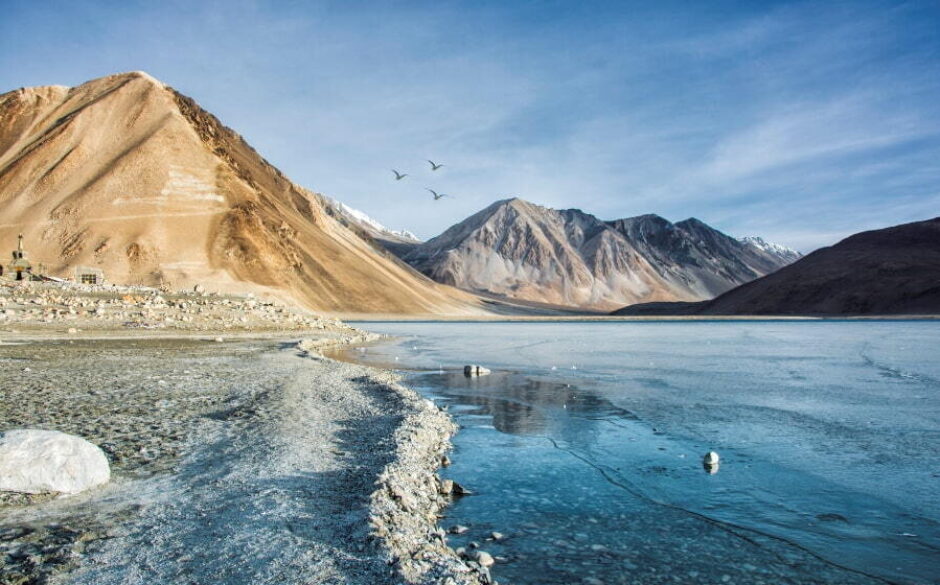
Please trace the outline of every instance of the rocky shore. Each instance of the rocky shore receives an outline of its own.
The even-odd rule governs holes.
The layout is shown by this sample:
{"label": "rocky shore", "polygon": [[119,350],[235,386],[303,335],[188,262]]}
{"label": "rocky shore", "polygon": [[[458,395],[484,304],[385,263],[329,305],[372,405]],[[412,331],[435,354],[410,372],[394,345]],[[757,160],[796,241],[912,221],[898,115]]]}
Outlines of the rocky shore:
{"label": "rocky shore", "polygon": [[[455,428],[450,418],[387,372],[325,359],[319,352],[339,344],[370,342],[377,336],[310,316],[314,328],[299,345],[257,338],[216,343],[211,328],[209,338],[168,338],[85,339],[81,331],[38,339],[7,330],[0,349],[0,429],[27,428],[59,430],[80,436],[102,447],[112,466],[111,484],[73,497],[3,495],[0,499],[0,584],[161,582],[166,583],[421,583],[474,584],[491,582],[485,564],[460,558],[449,546],[437,522],[449,500],[436,474]],[[230,301],[216,308],[229,323],[238,323]],[[22,307],[25,295],[8,295],[7,306]],[[95,314],[89,317],[94,331],[108,331]],[[185,300],[172,298],[174,310]],[[154,308],[135,305],[136,312]]]}
{"label": "rocky shore", "polygon": [[[464,558],[447,545],[446,532],[437,525],[453,495],[452,482],[440,479],[436,472],[448,458],[446,454],[451,448],[450,439],[457,430],[457,426],[449,416],[413,390],[401,384],[399,378],[389,370],[370,370],[369,381],[395,398],[401,411],[405,413],[394,432],[392,439],[392,459],[379,476],[371,496],[369,518],[372,536],[381,544],[386,560],[407,583],[426,585],[479,585],[496,582],[491,579],[487,563]],[[324,359],[319,351],[338,345],[328,341],[304,340],[297,346],[315,359]],[[374,341],[378,336],[366,333],[356,343]]]}
{"label": "rocky shore", "polygon": [[274,300],[257,298],[253,295],[223,295],[205,292],[198,286],[192,290],[172,292],[149,287],[90,285],[48,282],[0,281],[0,328],[76,334],[85,331],[118,330],[161,330],[169,332],[247,332],[351,329],[336,319],[325,318]]}
{"label": "rocky shore", "polygon": [[442,481],[435,473],[450,446],[449,440],[457,428],[449,417],[430,402],[393,380],[387,380],[386,385],[398,394],[411,412],[395,432],[395,457],[380,476],[377,490],[371,496],[371,519],[374,533],[384,543],[391,561],[409,583],[460,585],[474,585],[492,582],[486,557],[470,560],[461,558],[447,543],[445,531],[438,526],[438,521],[453,495],[447,480]]}

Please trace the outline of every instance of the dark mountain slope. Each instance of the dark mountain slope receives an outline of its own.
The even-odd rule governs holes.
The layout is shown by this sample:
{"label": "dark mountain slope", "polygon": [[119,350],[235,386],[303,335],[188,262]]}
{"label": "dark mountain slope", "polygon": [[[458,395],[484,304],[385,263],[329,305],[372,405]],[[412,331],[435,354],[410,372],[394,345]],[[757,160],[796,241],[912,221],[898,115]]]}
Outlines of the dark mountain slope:
{"label": "dark mountain slope", "polygon": [[653,303],[629,306],[615,312],[619,315],[903,315],[940,314],[940,217],[929,220],[856,234],[830,247],[821,249],[774,273],[736,288],[710,301],[699,303]]}

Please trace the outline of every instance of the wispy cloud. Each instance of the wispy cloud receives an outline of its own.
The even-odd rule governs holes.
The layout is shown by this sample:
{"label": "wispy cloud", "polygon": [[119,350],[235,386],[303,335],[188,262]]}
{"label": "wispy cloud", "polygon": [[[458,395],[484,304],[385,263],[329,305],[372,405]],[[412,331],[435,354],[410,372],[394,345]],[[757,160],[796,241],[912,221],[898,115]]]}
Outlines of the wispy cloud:
{"label": "wispy cloud", "polygon": [[[862,229],[936,215],[940,152],[940,9],[932,2],[895,2],[734,4],[558,3],[294,3],[254,1],[190,3],[175,0],[164,3],[11,3],[0,26],[0,87],[77,82],[116,71],[144,69],[193,97],[246,137],[262,154],[298,182],[362,209],[388,225],[431,236],[502,196],[517,195],[556,207],[581,207],[608,219],[653,211],[676,220],[695,215],[735,235],[755,233],[806,250]],[[433,205],[426,197],[425,185],[456,196]],[[431,174],[425,158],[440,159],[448,166]],[[407,181],[392,181],[391,167],[410,172]]]}
{"label": "wispy cloud", "polygon": [[907,113],[886,116],[880,115],[883,110],[856,95],[824,104],[787,104],[783,111],[773,113],[753,126],[726,137],[719,142],[702,170],[703,178],[718,182],[731,181],[756,174],[811,161],[815,163],[831,163],[832,159],[867,151],[891,148],[914,140],[940,135],[940,125]]}

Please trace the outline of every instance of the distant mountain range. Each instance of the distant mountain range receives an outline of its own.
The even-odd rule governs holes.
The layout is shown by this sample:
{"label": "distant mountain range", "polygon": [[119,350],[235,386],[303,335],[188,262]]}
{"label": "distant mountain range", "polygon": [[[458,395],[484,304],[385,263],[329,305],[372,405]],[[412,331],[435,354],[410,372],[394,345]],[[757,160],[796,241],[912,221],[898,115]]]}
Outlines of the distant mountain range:
{"label": "distant mountain range", "polygon": [[192,100],[144,73],[133,72],[96,79],[76,87],[51,86],[19,89],[0,95],[0,244],[12,248],[21,232],[33,262],[50,275],[70,276],[78,266],[100,266],[109,282],[183,287],[200,284],[212,291],[268,294],[322,311],[365,314],[478,315],[496,313],[560,314],[558,309],[608,311],[630,305],[626,314],[919,314],[940,312],[940,219],[860,234],[801,259],[798,253],[755,237],[737,240],[693,218],[674,223],[652,214],[606,222],[577,209],[554,210],[515,198],[497,202],[423,243],[408,232],[390,230],[359,211],[294,184],[235,133]]}
{"label": "distant mountain range", "polygon": [[420,239],[412,233],[406,230],[393,230],[386,227],[376,220],[359,210],[353,208],[337,200],[324,196],[325,201],[335,212],[336,216],[341,217],[344,222],[349,223],[353,223],[369,232],[372,236],[380,238],[394,238],[405,242],[420,243]]}
{"label": "distant mountain range", "polygon": [[619,315],[796,315],[819,316],[860,315],[909,315],[940,314],[940,217],[929,220],[855,234],[830,247],[819,249],[779,271],[738,287],[712,300],[698,303],[654,303],[629,306],[615,312]]}
{"label": "distant mountain range", "polygon": [[606,222],[577,209],[554,210],[516,198],[496,202],[430,240],[393,248],[407,263],[439,282],[472,291],[549,304],[606,310],[626,304],[650,301],[698,300],[711,298],[736,286],[775,271],[801,257],[798,252],[764,242],[761,238],[734,239],[694,218],[675,223],[652,214]]}
{"label": "distant mountain range", "polygon": [[392,252],[397,255],[403,254],[422,242],[415,234],[405,230],[395,230],[388,228],[365,213],[337,200],[323,196],[327,213],[338,220],[341,224],[353,230],[366,240],[375,242],[383,248]]}

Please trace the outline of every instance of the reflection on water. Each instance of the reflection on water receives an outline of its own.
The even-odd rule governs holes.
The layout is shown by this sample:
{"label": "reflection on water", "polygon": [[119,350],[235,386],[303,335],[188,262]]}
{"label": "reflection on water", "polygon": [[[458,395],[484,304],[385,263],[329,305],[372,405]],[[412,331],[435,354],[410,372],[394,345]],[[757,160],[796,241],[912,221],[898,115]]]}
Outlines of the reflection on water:
{"label": "reflection on water", "polygon": [[[452,546],[480,547],[498,558],[493,573],[503,584],[611,583],[900,584],[940,584],[939,472],[940,370],[930,365],[928,348],[940,344],[940,329],[917,325],[797,324],[449,325],[375,326],[379,332],[417,334],[405,343],[370,348],[355,357],[372,364],[409,364],[429,369],[410,373],[409,384],[451,411],[460,425],[452,466],[443,472],[475,492],[453,504],[442,524],[469,526],[468,532],[450,537]],[[458,368],[464,360],[492,367],[493,375],[467,379]],[[720,465],[706,466],[702,456],[714,449],[721,454]],[[509,538],[489,540],[493,530]],[[471,334],[479,347],[466,347]]]}
{"label": "reflection on water", "polygon": [[492,425],[499,431],[510,434],[523,435],[541,435],[550,434],[561,437],[577,438],[579,442],[589,440],[596,427],[591,422],[614,417],[622,419],[636,419],[629,412],[590,392],[567,383],[506,372],[495,372],[491,375],[476,377],[467,377],[462,374],[448,372],[441,374],[430,374],[427,381],[435,387],[446,390],[447,395],[460,398],[460,407],[476,407],[471,414],[484,414],[492,417]]}

